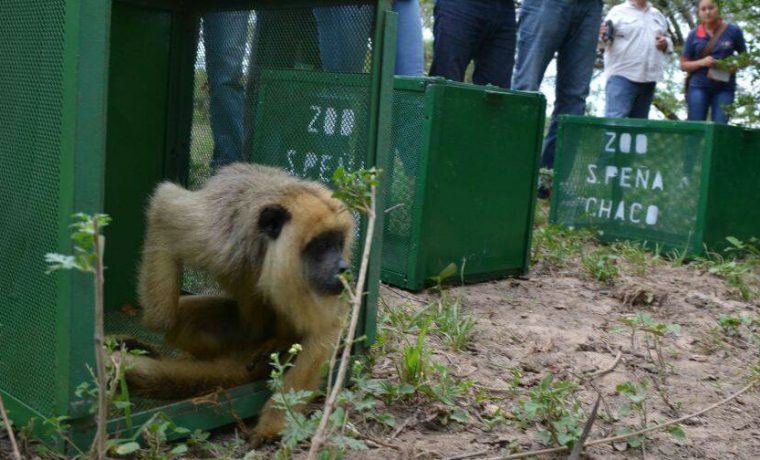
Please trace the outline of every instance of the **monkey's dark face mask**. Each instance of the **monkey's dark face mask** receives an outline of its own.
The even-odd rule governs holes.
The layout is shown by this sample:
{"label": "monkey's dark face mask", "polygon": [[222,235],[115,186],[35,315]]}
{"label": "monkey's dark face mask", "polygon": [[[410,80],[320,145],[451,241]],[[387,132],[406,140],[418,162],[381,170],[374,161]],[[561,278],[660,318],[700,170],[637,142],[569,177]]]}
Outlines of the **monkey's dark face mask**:
{"label": "monkey's dark face mask", "polygon": [[[345,237],[344,232],[337,230],[322,232],[308,242],[302,251],[301,257],[303,262],[304,274],[313,290],[320,295],[331,296],[340,294],[343,290],[343,285],[339,276],[351,269],[343,256]],[[290,212],[280,206],[271,206],[262,210],[259,220],[259,230],[273,240],[278,238],[283,228],[291,218]]]}
{"label": "monkey's dark face mask", "polygon": [[303,250],[303,259],[308,280],[316,291],[324,295],[339,295],[343,290],[343,285],[339,276],[348,271],[350,267],[343,257],[344,234],[339,231],[329,231],[321,234],[310,241]]}

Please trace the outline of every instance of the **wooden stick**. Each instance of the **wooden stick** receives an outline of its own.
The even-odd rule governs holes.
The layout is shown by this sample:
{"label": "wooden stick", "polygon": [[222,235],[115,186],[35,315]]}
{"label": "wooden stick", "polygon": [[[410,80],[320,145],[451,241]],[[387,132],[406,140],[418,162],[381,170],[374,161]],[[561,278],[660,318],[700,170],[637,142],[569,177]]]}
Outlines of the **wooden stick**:
{"label": "wooden stick", "polygon": [[4,406],[3,400],[0,394],[0,412],[12,447],[14,459],[17,460],[21,460],[21,457],[12,428],[11,424]]}
{"label": "wooden stick", "polygon": [[104,327],[103,286],[104,282],[103,269],[103,257],[105,238],[101,235],[97,220],[98,216],[93,215],[94,249],[96,258],[95,275],[95,325],[94,338],[96,365],[96,373],[98,392],[98,401],[96,419],[96,433],[90,450],[92,456],[100,460],[105,459],[106,452],[107,422],[108,403],[107,396],[108,390],[105,364],[104,337]]}
{"label": "wooden stick", "polygon": [[597,378],[607,374],[613,371],[617,366],[621,359],[622,355],[622,351],[618,351],[618,353],[614,361],[611,366],[607,368],[590,374],[586,376],[581,376],[581,380],[588,380]]}
{"label": "wooden stick", "polygon": [[320,447],[325,443],[327,435],[327,427],[329,419],[344,383],[350,359],[351,349],[355,336],[363,297],[363,291],[365,284],[376,219],[375,209],[376,203],[376,187],[372,185],[370,207],[367,211],[368,216],[367,231],[357,284],[357,288],[352,297],[352,306],[351,319],[345,341],[339,369],[332,390],[325,402],[323,413],[320,423],[312,439],[307,460],[316,460]]}

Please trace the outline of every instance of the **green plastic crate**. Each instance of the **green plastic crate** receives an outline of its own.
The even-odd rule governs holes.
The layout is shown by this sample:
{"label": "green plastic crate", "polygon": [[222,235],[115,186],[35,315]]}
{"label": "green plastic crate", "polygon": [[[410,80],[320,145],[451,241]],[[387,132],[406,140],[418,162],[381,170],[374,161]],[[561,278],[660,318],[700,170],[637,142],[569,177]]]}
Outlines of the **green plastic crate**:
{"label": "green plastic crate", "polygon": [[[92,277],[71,271],[45,275],[44,253],[71,253],[70,225],[73,212],[107,212],[114,220],[106,230],[106,333],[130,333],[155,341],[161,338],[142,329],[131,307],[136,305],[135,280],[144,230],[144,210],[148,197],[158,182],[169,179],[197,188],[208,176],[210,127],[202,106],[204,65],[202,47],[198,43],[203,13],[225,9],[251,11],[243,79],[247,89],[245,130],[261,149],[274,148],[278,134],[308,129],[308,109],[300,119],[294,106],[285,110],[268,94],[288,92],[308,101],[295,80],[320,81],[319,96],[345,100],[354,111],[354,124],[340,151],[347,164],[377,165],[378,152],[388,149],[396,18],[387,0],[228,0],[187,2],[180,0],[27,0],[0,2],[0,15],[8,25],[0,28],[0,101],[0,195],[4,211],[0,216],[0,228],[5,236],[0,243],[0,393],[17,427],[36,417],[37,435],[44,435],[47,428],[41,421],[53,415],[70,417],[73,442],[86,448],[94,432],[89,402],[75,396],[76,386],[91,379],[86,365],[93,366],[94,292]],[[231,390],[214,405],[134,399],[132,423],[136,428],[160,410],[182,427],[208,429],[256,414],[268,396],[263,381]],[[328,12],[361,7],[361,23],[346,20],[345,46],[367,50],[360,68],[331,70],[320,64],[317,28],[308,33],[301,27],[303,21],[314,23],[314,11]],[[360,334],[374,337],[379,255],[373,253]],[[256,156],[250,149],[248,159],[287,167],[287,150]],[[128,432],[126,420],[116,413],[108,423],[111,432]],[[315,140],[309,148],[333,151],[331,142]],[[290,76],[273,86],[264,83],[270,74]],[[280,39],[260,39],[268,33]],[[302,55],[304,48],[318,54]]]}
{"label": "green plastic crate", "polygon": [[459,269],[455,279],[471,282],[523,273],[528,270],[530,243],[539,155],[545,118],[545,98],[539,93],[509,91],[491,86],[478,86],[431,78],[396,77],[394,84],[392,154],[386,163],[387,194],[383,244],[381,279],[386,283],[412,290],[422,289],[429,278],[438,275],[448,264],[455,263]]}
{"label": "green plastic crate", "polygon": [[706,247],[718,250],[726,246],[726,237],[733,236],[743,240],[760,236],[760,131],[703,122],[679,122],[624,119],[603,119],[565,116],[560,119],[551,214],[551,221],[565,226],[594,227],[605,240],[628,239],[699,255]]}

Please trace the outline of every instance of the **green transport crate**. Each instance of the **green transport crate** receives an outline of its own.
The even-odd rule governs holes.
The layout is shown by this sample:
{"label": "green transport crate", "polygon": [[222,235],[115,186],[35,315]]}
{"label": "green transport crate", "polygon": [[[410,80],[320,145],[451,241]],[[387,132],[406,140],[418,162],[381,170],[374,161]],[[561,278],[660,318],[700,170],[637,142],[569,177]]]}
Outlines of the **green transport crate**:
{"label": "green transport crate", "polygon": [[732,236],[744,240],[760,236],[760,131],[704,122],[679,122],[624,119],[603,119],[565,116],[560,119],[550,221],[569,227],[593,227],[604,240],[627,239],[697,255],[702,254],[705,248],[720,250],[727,245],[726,237]]}
{"label": "green transport crate", "polygon": [[[285,167],[295,174],[328,181],[336,167],[374,166],[389,143],[396,19],[388,0],[28,0],[0,2],[0,61],[0,205],[0,229],[5,236],[0,242],[0,394],[17,428],[36,418],[35,433],[44,437],[49,427],[41,422],[51,416],[68,416],[72,427],[70,438],[81,447],[87,447],[94,432],[91,402],[75,395],[77,386],[92,379],[87,366],[94,367],[94,288],[91,276],[75,272],[46,273],[45,253],[72,253],[71,215],[78,212],[111,214],[114,222],[106,228],[105,321],[106,333],[127,333],[155,342],[161,338],[141,328],[136,310],[136,275],[144,230],[144,210],[148,196],[161,180],[173,180],[195,189],[209,176],[213,145],[209,108],[209,92],[202,16],[210,12],[235,11],[245,16],[245,46],[240,47],[240,86],[246,95],[237,124],[243,127],[243,159]],[[256,414],[268,395],[263,381],[232,389],[209,403],[153,401],[133,397],[131,421],[118,412],[109,417],[109,431],[124,436],[161,410],[182,427],[208,429]],[[380,268],[379,253],[372,254],[360,333],[372,338],[375,331],[375,306]],[[194,280],[190,273],[183,289],[195,293],[209,287],[205,280]],[[338,48],[326,38],[337,30],[343,37]],[[320,167],[311,172],[309,164],[315,154]],[[321,134],[305,140],[318,128]]]}
{"label": "green transport crate", "polygon": [[383,243],[381,277],[384,282],[411,290],[418,290],[451,263],[457,264],[458,272],[452,279],[474,282],[527,272],[528,268],[538,162],[545,117],[545,98],[539,93],[517,92],[489,86],[479,86],[431,78],[396,77],[394,86],[392,151],[387,163],[387,193]]}

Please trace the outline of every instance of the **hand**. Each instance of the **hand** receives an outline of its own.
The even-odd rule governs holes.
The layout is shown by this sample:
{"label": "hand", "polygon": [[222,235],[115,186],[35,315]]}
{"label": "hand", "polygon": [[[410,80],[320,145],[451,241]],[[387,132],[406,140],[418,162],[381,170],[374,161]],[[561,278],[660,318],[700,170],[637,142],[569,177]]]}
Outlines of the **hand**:
{"label": "hand", "polygon": [[660,50],[661,51],[666,51],[668,45],[666,37],[663,35],[659,35],[657,36],[656,37],[656,48]]}
{"label": "hand", "polygon": [[604,36],[604,35],[607,31],[608,28],[607,23],[605,20],[604,23],[603,21],[600,27],[599,34],[599,36],[600,38]]}
{"label": "hand", "polygon": [[706,56],[706,57],[702,59],[699,61],[703,67],[713,67],[717,61],[711,56]]}

